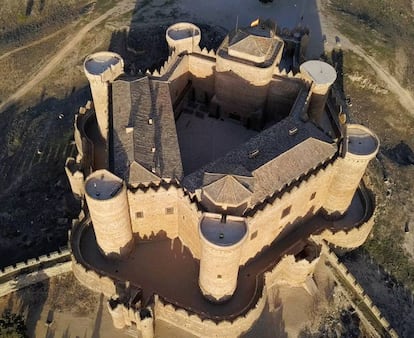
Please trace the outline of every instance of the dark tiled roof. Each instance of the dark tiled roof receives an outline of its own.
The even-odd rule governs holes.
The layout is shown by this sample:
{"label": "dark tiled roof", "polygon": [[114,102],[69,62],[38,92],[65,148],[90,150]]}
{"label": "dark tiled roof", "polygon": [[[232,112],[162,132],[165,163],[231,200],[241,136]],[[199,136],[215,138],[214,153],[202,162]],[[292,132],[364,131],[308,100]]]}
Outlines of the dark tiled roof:
{"label": "dark tiled roof", "polygon": [[[183,185],[191,191],[203,187],[204,172],[213,173],[246,176],[246,171],[251,173],[254,178],[254,194],[258,200],[260,195],[266,195],[268,187],[274,191],[296,177],[306,173],[311,169],[331,158],[337,152],[337,145],[332,143],[332,139],[309,122],[305,122],[288,117],[254,137],[237,149],[230,152],[215,161],[210,163],[184,178]],[[277,184],[272,181],[276,180]]]}
{"label": "dark tiled roof", "polygon": [[240,205],[251,197],[252,193],[245,187],[236,179],[232,175],[227,175],[204,187],[203,192],[208,195],[213,202],[218,205],[223,205],[238,206]]}
{"label": "dark tiled roof", "polygon": [[159,180],[158,176],[157,176],[148,170],[146,169],[135,161],[133,161],[130,166],[129,169],[129,173],[128,182],[133,186],[137,186],[141,183],[147,183],[154,182]]}
{"label": "dark tiled roof", "polygon": [[116,174],[128,180],[128,170],[129,164],[135,161],[147,170],[163,178],[182,178],[182,167],[173,112],[168,83],[150,80],[146,77],[135,79],[124,77],[115,81],[112,86],[113,102],[113,119],[114,169]]}

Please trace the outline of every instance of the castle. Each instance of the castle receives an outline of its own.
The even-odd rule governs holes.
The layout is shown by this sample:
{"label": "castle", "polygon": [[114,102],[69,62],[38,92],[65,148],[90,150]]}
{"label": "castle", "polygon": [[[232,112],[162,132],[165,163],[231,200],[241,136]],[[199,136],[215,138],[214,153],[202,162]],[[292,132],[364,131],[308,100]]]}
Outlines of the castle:
{"label": "castle", "polygon": [[282,39],[275,24],[267,20],[253,27],[237,28],[228,34],[216,52],[200,48],[201,30],[191,23],[176,23],[165,31],[171,54],[161,70],[133,76],[124,74],[124,61],[117,53],[101,52],[88,56],[84,63],[84,70],[90,84],[93,100],[80,109],[75,119],[75,139],[78,155],[67,159],[66,170],[73,193],[85,202],[79,219],[75,220],[70,235],[73,272],[82,284],[108,297],[108,306],[115,328],[135,327],[143,337],[153,337],[158,320],[163,320],[197,336],[208,337],[236,337],[249,330],[261,314],[272,288],[281,284],[304,287],[311,293],[316,291],[312,275],[321,253],[321,240],[345,249],[357,248],[365,241],[373,226],[374,200],[360,182],[370,160],[375,157],[379,147],[379,139],[364,126],[346,123],[346,118],[338,106],[328,100],[331,86],[336,79],[336,71],[327,63],[316,60],[307,61],[298,66],[298,56],[305,40],[295,33],[293,48],[287,49],[289,41]]}

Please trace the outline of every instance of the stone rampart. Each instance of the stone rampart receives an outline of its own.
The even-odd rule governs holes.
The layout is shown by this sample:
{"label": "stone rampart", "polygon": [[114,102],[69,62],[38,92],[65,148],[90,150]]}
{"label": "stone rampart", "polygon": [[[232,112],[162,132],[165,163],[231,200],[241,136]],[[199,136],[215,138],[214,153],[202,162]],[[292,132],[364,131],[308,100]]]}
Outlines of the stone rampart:
{"label": "stone rampart", "polygon": [[178,189],[173,185],[160,185],[157,189],[153,188],[132,190],[128,188],[128,198],[130,215],[133,233],[138,235],[141,238],[148,238],[153,236],[160,232],[165,232],[170,239],[177,237],[178,233],[178,221],[179,217],[178,198]]}
{"label": "stone rampart", "polygon": [[178,193],[178,204],[177,202],[178,210],[178,234],[183,245],[187,247],[191,251],[192,255],[195,259],[200,259],[201,255],[201,246],[198,229],[198,225],[201,218],[202,214],[195,202],[191,200],[189,196],[185,194],[181,188]]}
{"label": "stone rampart", "polygon": [[238,337],[243,333],[250,329],[252,326],[260,316],[265,306],[267,299],[267,291],[265,287],[255,305],[252,304],[251,308],[245,315],[238,317],[232,321],[227,321],[225,320],[217,322],[207,319],[203,319],[197,315],[190,313],[184,309],[175,307],[162,300],[159,296],[155,296],[154,314],[156,319],[159,319],[169,323],[175,327],[180,322],[180,328],[196,336],[201,337],[229,338]]}
{"label": "stone rampart", "polygon": [[183,190],[172,183],[167,183],[156,187],[152,186],[139,188],[135,190],[128,190],[128,197],[132,227],[132,232],[142,238],[149,238],[154,236],[161,232],[166,234],[167,238],[172,238],[180,237],[181,242],[190,250],[194,258],[199,259],[201,252],[201,248],[198,230],[198,225],[201,218],[202,214],[197,205]]}
{"label": "stone rampart", "polygon": [[108,277],[103,275],[99,275],[96,271],[92,270],[87,270],[85,267],[86,262],[79,263],[75,257],[73,257],[71,266],[74,274],[79,281],[85,286],[94,292],[103,293],[106,297],[110,297],[116,294],[116,286],[114,281]]}
{"label": "stone rampart", "polygon": [[70,250],[66,247],[62,247],[59,251],[55,251],[48,254],[33,258],[23,262],[20,262],[13,266],[8,266],[0,270],[0,297],[23,288],[29,285],[40,282],[46,279],[71,270],[70,257]]}
{"label": "stone rampart", "polygon": [[250,259],[257,255],[265,247],[271,244],[284,229],[298,219],[314,214],[324,205],[327,190],[333,173],[333,165],[329,165],[325,168],[322,168],[318,171],[306,179],[301,181],[298,186],[294,186],[291,190],[284,193],[279,197],[275,198],[274,201],[264,202],[263,207],[247,218],[250,236],[245,243],[241,260],[241,265],[246,263]]}
{"label": "stone rampart", "polygon": [[82,171],[86,176],[91,173],[94,167],[94,142],[88,138],[87,132],[87,128],[92,122],[95,116],[94,111],[90,109],[92,103],[88,102],[87,106],[79,108],[79,113],[75,117],[74,130],[74,135],[76,147],[78,151],[78,155],[76,161],[80,162]]}
{"label": "stone rampart", "polygon": [[154,323],[152,309],[149,307],[142,309],[136,309],[132,307],[128,307],[114,299],[110,299],[107,304],[108,304],[108,309],[112,317],[113,323],[116,328],[121,329],[127,326],[132,326],[132,323],[135,323],[137,330],[139,330],[142,338],[154,338]]}
{"label": "stone rampart", "polygon": [[282,76],[273,76],[273,77],[269,85],[266,104],[266,110],[269,116],[275,118],[282,116],[292,109],[297,98],[300,93],[303,86],[303,81],[294,78]]}
{"label": "stone rampart", "polygon": [[166,74],[161,77],[161,80],[167,81],[169,82],[169,86],[172,104],[175,106],[188,84],[190,79],[189,68],[189,55],[184,55],[182,56],[178,56],[174,62],[171,67],[166,73]]}
{"label": "stone rampart", "polygon": [[115,281],[108,277],[102,272],[97,271],[84,260],[80,251],[80,241],[85,227],[91,220],[87,217],[80,221],[74,220],[73,229],[69,236],[71,242],[72,256],[72,270],[76,278],[85,286],[95,292],[102,292],[106,297],[110,297],[116,294],[116,285]]}
{"label": "stone rampart", "polygon": [[375,215],[375,201],[372,201],[373,197],[369,194],[364,186],[360,186],[360,188],[357,192],[361,197],[361,198],[365,212],[358,225],[358,223],[348,230],[334,231],[326,228],[321,234],[312,236],[313,239],[318,242],[325,240],[335,246],[347,249],[353,249],[362,245],[366,240],[373,228]]}
{"label": "stone rampart", "polygon": [[40,270],[43,268],[47,268],[52,266],[58,263],[62,263],[66,262],[70,260],[70,252],[69,248],[65,246],[59,249],[59,251],[54,251],[44,255],[34,258],[28,259],[27,261],[19,262],[12,266],[3,267],[0,271],[0,283],[5,282],[21,274],[25,274]]}
{"label": "stone rampart", "polygon": [[208,51],[204,48],[202,51],[189,55],[189,66],[190,78],[192,82],[192,85],[195,91],[195,96],[197,100],[204,102],[206,93],[210,97],[214,96],[215,76],[215,68],[216,60],[214,50]]}
{"label": "stone rampart", "polygon": [[[377,328],[379,324],[390,337],[399,337],[395,330],[391,327],[390,323],[384,317],[378,308],[373,302],[353,276],[343,263],[341,263],[336,255],[324,240],[317,240],[322,248],[322,253],[330,264],[340,275],[347,282],[354,292],[358,295],[360,299],[368,309],[370,313],[370,315],[374,317],[377,323]],[[363,310],[359,310],[365,315],[366,315]],[[355,304],[359,304],[359,302],[354,302]]]}
{"label": "stone rampart", "polygon": [[309,261],[305,259],[298,260],[292,255],[285,255],[280,261],[273,269],[265,273],[265,279],[266,287],[269,289],[276,285],[288,285],[296,287],[300,287],[304,285],[308,278],[312,276],[316,265],[319,261],[319,257]]}

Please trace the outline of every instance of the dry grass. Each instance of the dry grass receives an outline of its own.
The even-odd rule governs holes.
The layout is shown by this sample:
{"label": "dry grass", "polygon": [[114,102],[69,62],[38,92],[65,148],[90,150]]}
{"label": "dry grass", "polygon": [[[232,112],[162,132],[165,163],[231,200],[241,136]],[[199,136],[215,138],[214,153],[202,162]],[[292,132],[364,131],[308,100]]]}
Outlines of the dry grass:
{"label": "dry grass", "polygon": [[0,84],[0,100],[4,100],[16,91],[22,84],[26,82],[40,69],[48,62],[49,57],[55,53],[62,44],[69,32],[64,30],[55,36],[39,44],[19,51],[1,60],[0,61],[0,68],[2,71],[2,80]]}
{"label": "dry grass", "polygon": [[366,52],[374,57],[390,70],[393,75],[396,76],[400,83],[408,88],[414,89],[414,66],[410,61],[414,56],[414,46],[412,42],[414,39],[414,11],[410,2],[405,0],[394,0],[382,1],[360,0],[349,1],[339,0],[330,0],[328,8],[332,16],[335,16],[337,25],[340,31],[356,44],[362,46]]}
{"label": "dry grass", "polygon": [[351,52],[345,52],[344,57],[344,86],[346,95],[351,97],[353,105],[350,109],[350,117],[353,122],[361,123],[374,130],[381,140],[381,148],[377,161],[372,162],[368,171],[368,178],[378,200],[378,210],[373,235],[363,247],[379,264],[384,266],[397,280],[414,290],[414,261],[412,260],[413,252],[407,252],[404,246],[405,237],[404,226],[409,219],[414,217],[414,198],[411,193],[414,189],[414,166],[401,166],[389,157],[390,150],[403,140],[414,150],[414,140],[411,135],[414,127],[414,117],[403,109],[394,95],[384,90],[381,83],[377,82],[374,71],[359,57]]}

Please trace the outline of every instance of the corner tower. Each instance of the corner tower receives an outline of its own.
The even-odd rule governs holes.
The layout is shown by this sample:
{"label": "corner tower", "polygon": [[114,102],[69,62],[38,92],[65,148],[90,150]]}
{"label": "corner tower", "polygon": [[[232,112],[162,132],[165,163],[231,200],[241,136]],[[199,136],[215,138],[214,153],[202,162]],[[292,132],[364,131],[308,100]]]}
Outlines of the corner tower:
{"label": "corner tower", "polygon": [[133,238],[129,212],[129,207],[126,187],[121,179],[106,170],[97,170],[87,177],[85,184],[85,196],[96,237],[97,242],[102,252],[108,256],[123,256],[129,253],[133,244]]}
{"label": "corner tower", "polygon": [[87,56],[84,62],[84,72],[90,84],[97,120],[99,131],[103,139],[107,142],[108,140],[109,116],[109,83],[113,82],[116,78],[124,72],[124,62],[120,55],[112,52],[98,52]]}
{"label": "corner tower", "polygon": [[345,131],[342,146],[342,157],[337,160],[336,164],[337,166],[328,193],[324,208],[328,216],[336,216],[343,215],[350,205],[357,188],[366,169],[370,160],[375,157],[379,149],[379,139],[374,133],[362,125],[350,124],[345,126]]}
{"label": "corner tower", "polygon": [[247,226],[243,218],[230,216],[220,219],[220,215],[216,214],[205,214],[200,223],[199,228],[199,232],[201,244],[201,252],[199,282],[199,286],[204,296],[208,299],[215,302],[221,302],[226,300],[232,296],[237,286],[237,281],[242,248],[248,234]]}
{"label": "corner tower", "polygon": [[201,40],[201,32],[199,28],[195,25],[191,23],[185,22],[180,22],[168,27],[166,34],[166,38],[170,51],[175,50],[175,52],[179,54],[186,51],[186,52],[191,53],[198,47]]}

